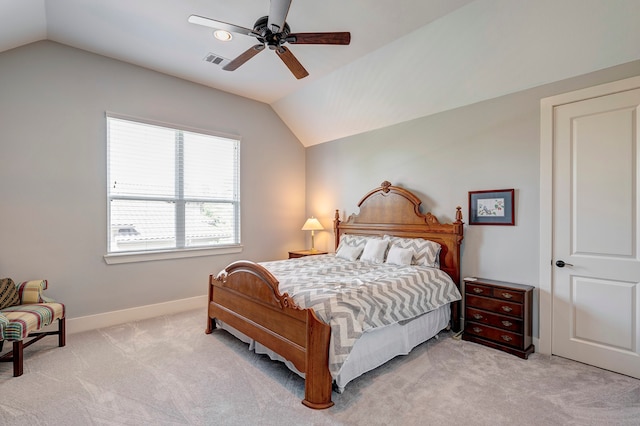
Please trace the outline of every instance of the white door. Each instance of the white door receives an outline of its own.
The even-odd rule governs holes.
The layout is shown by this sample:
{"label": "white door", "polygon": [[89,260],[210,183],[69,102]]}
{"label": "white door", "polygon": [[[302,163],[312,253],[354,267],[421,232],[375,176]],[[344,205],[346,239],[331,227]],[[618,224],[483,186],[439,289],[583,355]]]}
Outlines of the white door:
{"label": "white door", "polygon": [[552,335],[551,350],[554,354],[631,376],[640,378],[640,215],[638,166],[640,157],[640,88],[565,104],[554,107],[553,176],[553,245]]}

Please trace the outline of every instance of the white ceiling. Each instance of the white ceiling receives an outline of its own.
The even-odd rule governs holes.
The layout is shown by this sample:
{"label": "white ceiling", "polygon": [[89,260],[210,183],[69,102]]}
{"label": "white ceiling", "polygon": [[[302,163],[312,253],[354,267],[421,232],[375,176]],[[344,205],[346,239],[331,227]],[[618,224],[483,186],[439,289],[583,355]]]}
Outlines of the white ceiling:
{"label": "white ceiling", "polygon": [[195,14],[251,28],[256,19],[268,14],[270,0],[0,0],[0,52],[36,41],[46,39],[131,63],[242,96],[270,104],[305,146],[329,141],[626,62],[640,59],[640,26],[635,25],[640,12],[640,0],[370,0],[293,0],[287,21],[294,32],[351,31],[351,44],[347,46],[293,45],[288,46],[311,75],[301,80],[295,79],[274,52],[265,50],[235,71],[229,72],[202,59],[210,52],[231,60],[256,42],[251,36],[235,35],[231,42],[223,43],[213,38],[211,29],[187,23],[188,16]]}

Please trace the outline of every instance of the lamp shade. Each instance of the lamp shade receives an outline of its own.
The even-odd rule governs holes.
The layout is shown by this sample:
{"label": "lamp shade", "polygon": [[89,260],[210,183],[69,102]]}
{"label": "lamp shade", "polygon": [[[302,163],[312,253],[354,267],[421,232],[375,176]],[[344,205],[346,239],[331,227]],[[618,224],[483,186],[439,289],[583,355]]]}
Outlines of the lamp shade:
{"label": "lamp shade", "polygon": [[323,227],[317,219],[313,217],[312,217],[308,219],[307,219],[303,226],[301,230],[307,231],[310,230],[312,231],[317,230],[321,230],[325,229]]}

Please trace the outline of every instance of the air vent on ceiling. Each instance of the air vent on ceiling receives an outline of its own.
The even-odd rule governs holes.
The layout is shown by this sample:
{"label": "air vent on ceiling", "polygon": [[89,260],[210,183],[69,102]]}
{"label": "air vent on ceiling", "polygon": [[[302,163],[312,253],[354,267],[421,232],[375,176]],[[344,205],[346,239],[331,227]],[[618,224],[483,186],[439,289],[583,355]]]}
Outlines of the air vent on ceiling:
{"label": "air vent on ceiling", "polygon": [[229,62],[229,60],[218,55],[213,53],[209,53],[204,57],[204,61],[209,62],[215,65],[221,65],[221,66]]}

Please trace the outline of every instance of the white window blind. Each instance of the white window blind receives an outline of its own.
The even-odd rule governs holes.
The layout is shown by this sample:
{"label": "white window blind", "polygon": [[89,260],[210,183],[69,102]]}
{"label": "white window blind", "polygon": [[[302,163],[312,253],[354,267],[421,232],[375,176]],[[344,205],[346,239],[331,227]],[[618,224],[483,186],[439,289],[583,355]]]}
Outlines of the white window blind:
{"label": "white window blind", "polygon": [[240,244],[239,147],[239,140],[126,119],[107,114],[108,154],[108,172],[109,238],[108,253],[142,252],[236,245]]}

